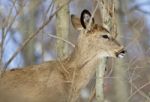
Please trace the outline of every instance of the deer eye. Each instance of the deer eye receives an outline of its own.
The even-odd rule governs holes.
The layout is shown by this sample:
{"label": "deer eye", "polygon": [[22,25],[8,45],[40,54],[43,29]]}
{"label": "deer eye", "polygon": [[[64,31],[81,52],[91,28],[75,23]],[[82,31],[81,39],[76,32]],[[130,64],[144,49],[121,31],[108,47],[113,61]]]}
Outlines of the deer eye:
{"label": "deer eye", "polygon": [[108,35],[103,35],[101,36],[105,39],[109,39]]}

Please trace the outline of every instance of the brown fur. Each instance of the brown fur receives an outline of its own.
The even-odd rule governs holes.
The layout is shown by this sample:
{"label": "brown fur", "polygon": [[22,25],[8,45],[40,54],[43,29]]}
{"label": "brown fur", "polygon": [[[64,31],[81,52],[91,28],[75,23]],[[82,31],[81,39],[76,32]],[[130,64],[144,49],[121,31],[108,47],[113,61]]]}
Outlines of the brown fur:
{"label": "brown fur", "polygon": [[[80,92],[81,89],[85,87],[93,76],[95,72],[97,66],[100,62],[100,58],[106,57],[108,56],[115,57],[115,53],[118,52],[124,48],[108,33],[110,32],[106,30],[106,29],[100,26],[96,25],[88,32],[86,34],[84,29],[83,28],[80,34],[75,48],[72,54],[67,58],[63,60],[52,61],[46,62],[42,64],[30,66],[25,68],[13,70],[14,71],[8,71],[4,74],[0,80],[0,102],[76,102],[79,96]],[[101,37],[105,34],[106,34],[111,38],[108,40]],[[77,21],[79,20],[75,20],[73,21]],[[81,23],[76,23],[79,24]]]}

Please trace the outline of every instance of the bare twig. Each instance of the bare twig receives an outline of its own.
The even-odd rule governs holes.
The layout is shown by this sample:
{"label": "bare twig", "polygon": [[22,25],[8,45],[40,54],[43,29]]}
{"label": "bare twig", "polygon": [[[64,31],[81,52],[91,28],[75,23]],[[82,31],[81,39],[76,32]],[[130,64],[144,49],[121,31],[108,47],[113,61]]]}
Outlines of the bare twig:
{"label": "bare twig", "polygon": [[[1,38],[1,45],[0,45],[1,52],[0,52],[0,66],[1,66],[1,68],[3,68],[3,62],[2,59],[3,59],[3,52],[4,52],[4,41],[5,41],[5,37],[6,37],[7,33],[11,27],[13,23],[11,22],[11,24],[8,26],[9,20],[10,20],[10,16],[11,16],[14,7],[15,7],[15,4],[16,4],[16,0],[13,3],[12,7],[10,8],[10,11],[9,11],[8,15],[4,21],[2,26],[2,38]],[[15,15],[15,18],[18,14]],[[9,27],[6,29],[7,26]],[[13,19],[15,21],[15,19]],[[7,30],[5,31],[5,30]],[[2,70],[2,69],[1,69]]]}
{"label": "bare twig", "polygon": [[[23,8],[22,6],[21,9],[17,12],[16,13],[16,14],[12,19],[10,22],[10,23],[7,28],[5,33],[4,38],[5,39],[8,33],[8,31],[9,31],[16,20],[17,16],[19,15]],[[17,2],[13,3],[13,7],[15,7],[15,3]],[[13,9],[13,8],[12,7],[12,9]],[[9,18],[8,19],[9,21]]]}
{"label": "bare twig", "polygon": [[0,70],[0,74],[1,76],[1,72],[3,67],[3,58],[4,46],[3,48],[4,44],[4,32],[5,28],[3,26],[2,29],[2,36],[0,48],[1,52],[0,50],[0,68],[1,66]]}
{"label": "bare twig", "polygon": [[75,45],[69,41],[64,39],[60,37],[54,36],[56,35],[49,34],[47,35],[53,38],[61,40],[65,42],[73,47],[75,47]]}
{"label": "bare twig", "polygon": [[[45,22],[49,11],[52,13],[52,12],[54,8],[54,5],[52,0],[48,7],[45,13],[45,15],[43,15],[43,22]],[[45,45],[43,44],[44,42],[44,35],[43,34],[40,36],[42,36],[41,40],[42,39],[41,43],[42,45],[42,63],[44,60],[44,51]],[[42,34],[43,32],[44,34],[44,30],[42,30]],[[50,9],[51,9],[51,10],[50,11]]]}
{"label": "bare twig", "polygon": [[8,15],[4,23],[4,26],[7,26],[9,22],[11,14],[12,14],[13,9],[15,6],[17,0],[15,0],[15,1],[11,3],[13,4],[9,11]]}
{"label": "bare twig", "polygon": [[93,19],[96,11],[98,7],[98,4],[97,4],[93,12],[92,13],[90,20],[87,27],[86,32],[91,28],[92,19]]}
{"label": "bare twig", "polygon": [[137,93],[142,89],[147,86],[150,85],[150,82],[147,83],[143,85],[135,91],[132,93],[133,94],[129,96],[125,102],[129,102],[130,99]]}
{"label": "bare twig", "polygon": [[139,93],[141,95],[144,97],[150,102],[150,97],[147,95],[141,90],[139,90],[138,89],[136,85],[132,83],[131,86],[132,84],[132,88],[133,87],[137,90],[138,90]]}
{"label": "bare twig", "polygon": [[0,63],[2,60],[3,54],[3,50],[4,38],[4,32],[5,28],[3,26],[2,29],[2,34],[1,43],[1,47],[0,45],[1,49],[0,47],[1,51],[0,58]]}

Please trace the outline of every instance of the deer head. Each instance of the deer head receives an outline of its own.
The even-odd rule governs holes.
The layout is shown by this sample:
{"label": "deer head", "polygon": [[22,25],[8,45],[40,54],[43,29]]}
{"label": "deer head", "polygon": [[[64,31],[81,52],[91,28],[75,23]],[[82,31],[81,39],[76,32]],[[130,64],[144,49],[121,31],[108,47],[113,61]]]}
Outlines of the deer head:
{"label": "deer head", "polygon": [[[85,54],[89,55],[98,56],[99,58],[106,57],[119,57],[119,58],[124,56],[126,51],[125,51],[123,46],[119,44],[106,28],[100,25],[96,24],[95,25],[94,18],[92,18],[91,26],[87,26],[89,25],[90,18],[91,20],[91,15],[89,11],[87,10],[83,10],[81,14],[81,17],[79,18],[74,15],[71,16],[71,20],[74,27],[75,28],[80,31],[79,39],[78,40],[78,45],[77,45],[81,50],[82,48],[81,54],[84,54],[84,52],[89,52]],[[91,27],[89,28],[87,30],[87,27]]]}

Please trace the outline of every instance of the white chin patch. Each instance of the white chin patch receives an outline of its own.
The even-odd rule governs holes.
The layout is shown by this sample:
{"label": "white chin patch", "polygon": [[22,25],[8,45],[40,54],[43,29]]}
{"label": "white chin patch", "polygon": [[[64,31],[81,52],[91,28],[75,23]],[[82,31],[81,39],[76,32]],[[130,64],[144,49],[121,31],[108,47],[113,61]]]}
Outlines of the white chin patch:
{"label": "white chin patch", "polygon": [[124,53],[120,53],[118,56],[118,58],[122,58],[126,55]]}

